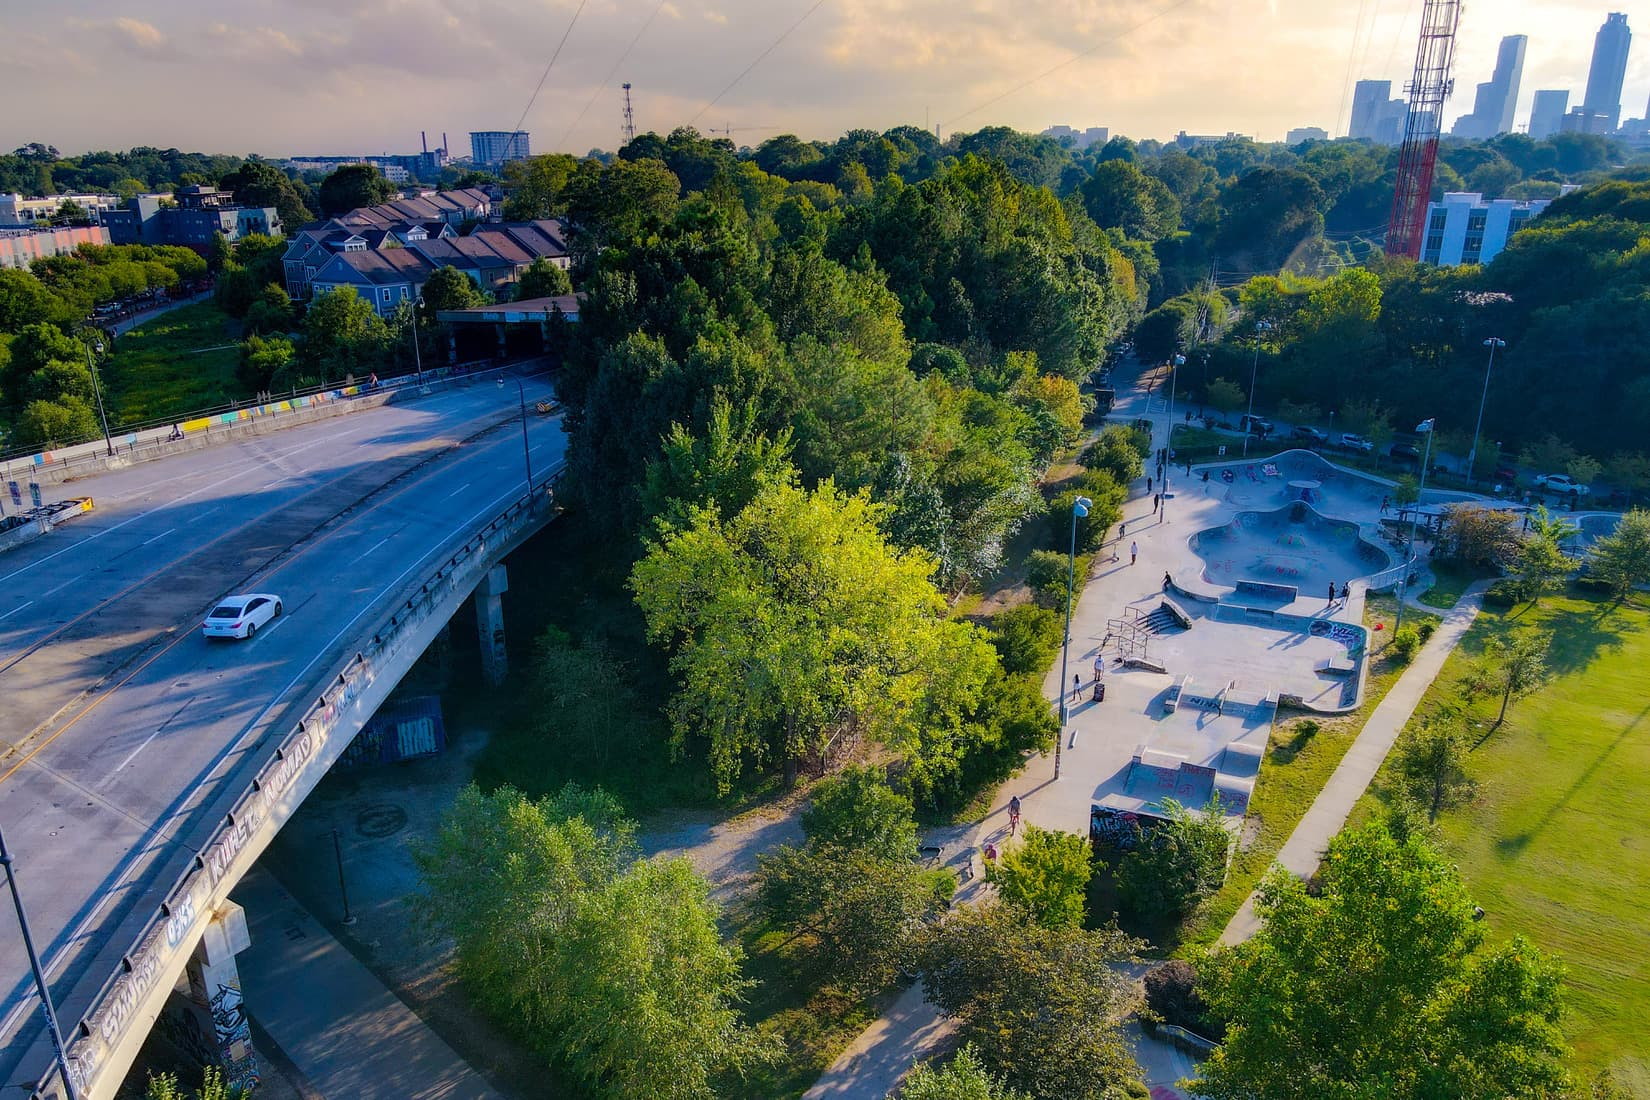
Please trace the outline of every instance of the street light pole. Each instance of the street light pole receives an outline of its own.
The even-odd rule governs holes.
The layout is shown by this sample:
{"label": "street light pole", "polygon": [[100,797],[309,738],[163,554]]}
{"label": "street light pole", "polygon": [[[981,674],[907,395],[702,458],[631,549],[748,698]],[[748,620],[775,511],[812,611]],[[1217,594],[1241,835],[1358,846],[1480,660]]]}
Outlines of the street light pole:
{"label": "street light pole", "polygon": [[1059,694],[1060,729],[1057,736],[1055,751],[1054,777],[1057,781],[1060,777],[1062,743],[1066,735],[1066,726],[1069,713],[1067,689],[1065,679],[1068,668],[1071,622],[1075,581],[1075,538],[1077,518],[1089,516],[1092,505],[1092,499],[1079,495],[1073,502],[1071,528],[1070,548],[1068,558],[1068,596],[1065,615],[1065,632],[1063,638],[1060,681],[1058,686]]}
{"label": "street light pole", "polygon": [[1162,479],[1165,492],[1167,489],[1171,464],[1169,460],[1168,451],[1172,450],[1172,433],[1175,425],[1174,414],[1174,407],[1176,398],[1178,367],[1186,362],[1184,355],[1176,354],[1170,359],[1171,373],[1171,393],[1168,410],[1168,424],[1164,458],[1164,475]]}
{"label": "street light pole", "polygon": [[[527,415],[524,386],[520,378],[512,375],[512,379],[518,385],[518,395],[520,403],[525,469],[528,495],[531,499],[533,495],[533,483],[530,452],[527,427]],[[498,378],[498,386],[502,388],[505,377],[501,374]]]}
{"label": "street light pole", "polygon": [[64,1043],[49,989],[38,957],[13,869],[13,858],[5,845],[3,832],[0,832],[0,863],[3,867],[18,919],[19,928],[31,969],[65,1092],[68,1100],[78,1100],[75,1084],[67,1062]]}
{"label": "street light pole", "polygon": [[1255,390],[1258,377],[1258,360],[1261,332],[1270,331],[1272,326],[1267,322],[1259,320],[1255,327],[1254,351],[1251,376],[1251,384],[1249,389],[1248,411],[1244,424],[1243,457],[1247,457],[1248,442],[1253,430],[1253,417]]}
{"label": "street light pole", "polygon": [[1416,427],[1417,434],[1425,434],[1426,441],[1416,499],[1412,506],[1406,548],[1408,558],[1403,564],[1399,583],[1397,609],[1394,626],[1394,636],[1401,629],[1411,565],[1417,560],[1418,556],[1415,551],[1415,521],[1420,505],[1430,461],[1430,453],[1435,421],[1430,418]]}
{"label": "street light pole", "polygon": [[1487,398],[1487,392],[1491,377],[1496,349],[1506,347],[1506,341],[1493,336],[1483,340],[1483,345],[1490,349],[1471,449],[1469,453],[1466,472],[1469,485],[1475,481],[1475,460]]}
{"label": "street light pole", "polygon": [[[88,368],[92,381],[101,424],[106,444],[107,455],[113,457],[112,441],[101,393],[97,370],[93,356],[94,348],[92,344],[86,344]],[[100,355],[104,350],[104,346],[100,341],[95,344],[95,352]]]}
{"label": "street light pole", "polygon": [[422,388],[424,383],[422,376],[421,353],[418,329],[418,309],[423,303],[423,298],[419,296],[413,300],[412,315],[413,320],[412,329],[412,335],[415,354],[415,367],[418,387]]}

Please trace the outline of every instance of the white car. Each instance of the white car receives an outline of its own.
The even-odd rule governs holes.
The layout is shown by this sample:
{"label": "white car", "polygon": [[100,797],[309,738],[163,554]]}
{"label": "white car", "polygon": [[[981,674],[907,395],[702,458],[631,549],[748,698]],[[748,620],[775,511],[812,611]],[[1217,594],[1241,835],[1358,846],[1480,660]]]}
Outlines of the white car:
{"label": "white car", "polygon": [[1569,476],[1562,474],[1548,474],[1537,476],[1534,480],[1534,485],[1538,488],[1561,495],[1568,495],[1578,497],[1590,494],[1590,487],[1577,482]]}
{"label": "white car", "polygon": [[1374,451],[1374,444],[1372,440],[1354,433],[1342,433],[1339,439],[1340,446],[1347,449],[1368,453]]}
{"label": "white car", "polygon": [[208,638],[251,639],[258,629],[280,616],[284,607],[279,597],[265,593],[253,593],[226,597],[209,613],[202,626],[203,635]]}

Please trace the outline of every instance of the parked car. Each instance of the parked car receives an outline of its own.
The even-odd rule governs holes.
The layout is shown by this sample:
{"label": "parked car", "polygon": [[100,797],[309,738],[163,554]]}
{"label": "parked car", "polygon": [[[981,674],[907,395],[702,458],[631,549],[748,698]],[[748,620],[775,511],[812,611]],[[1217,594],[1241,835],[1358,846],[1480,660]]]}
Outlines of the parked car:
{"label": "parked car", "polygon": [[1369,453],[1373,452],[1375,446],[1372,440],[1354,433],[1342,433],[1339,438],[1339,445],[1346,449]]}
{"label": "parked car", "polygon": [[1274,430],[1274,426],[1271,421],[1263,417],[1250,415],[1246,415],[1240,419],[1240,429],[1250,434],[1264,436],[1270,435]]}
{"label": "parked car", "polygon": [[225,597],[207,616],[201,628],[206,638],[252,639],[260,627],[273,621],[282,614],[283,606],[280,597],[265,593],[253,593]]}
{"label": "parked car", "polygon": [[1407,442],[1396,442],[1390,446],[1388,453],[1391,458],[1408,461],[1419,461],[1422,454],[1421,449],[1413,443]]}
{"label": "parked car", "polygon": [[1295,439],[1305,440],[1317,444],[1328,443],[1328,437],[1326,433],[1314,427],[1303,425],[1298,425],[1292,429],[1291,436]]}
{"label": "parked car", "polygon": [[1591,492],[1590,487],[1576,481],[1567,475],[1561,474],[1547,474],[1537,476],[1534,480],[1534,485],[1538,488],[1549,492],[1577,497],[1586,496]]}

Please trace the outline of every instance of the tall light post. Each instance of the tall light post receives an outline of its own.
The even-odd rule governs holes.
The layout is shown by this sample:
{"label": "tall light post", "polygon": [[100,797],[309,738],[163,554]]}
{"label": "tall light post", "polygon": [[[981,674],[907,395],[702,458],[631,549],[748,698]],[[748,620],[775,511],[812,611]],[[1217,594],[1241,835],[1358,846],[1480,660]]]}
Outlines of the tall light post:
{"label": "tall light post", "polygon": [[3,867],[17,916],[20,933],[26,952],[57,1063],[67,1100],[78,1100],[76,1087],[67,1062],[64,1043],[49,989],[38,957],[13,869],[13,859],[4,842],[3,832],[0,832],[0,863]]}
{"label": "tall light post", "polygon": [[1170,468],[1169,456],[1167,452],[1172,449],[1172,433],[1175,425],[1174,412],[1177,385],[1178,367],[1185,364],[1186,360],[1184,355],[1176,354],[1170,359],[1171,373],[1171,393],[1168,411],[1168,425],[1165,449],[1164,476],[1162,480],[1166,491],[1168,483]]}
{"label": "tall light post", "polygon": [[1417,426],[1416,433],[1425,435],[1426,441],[1416,499],[1411,509],[1406,551],[1408,559],[1403,562],[1398,591],[1398,603],[1394,626],[1394,636],[1401,629],[1411,564],[1419,557],[1415,551],[1415,521],[1420,505],[1428,470],[1435,418],[1430,418]]}
{"label": "tall light post", "polygon": [[1489,353],[1473,439],[1468,458],[1466,474],[1469,485],[1475,481],[1475,460],[1487,398],[1487,392],[1491,377],[1496,350],[1507,346],[1505,341],[1493,336],[1483,340],[1483,345],[1489,349]]}
{"label": "tall light post", "polygon": [[[113,457],[112,441],[104,406],[95,362],[93,357],[95,345],[89,342],[86,346],[89,373],[91,377],[108,456]],[[95,346],[96,355],[101,355],[105,349],[102,341],[96,341]]]}
{"label": "tall light post", "polygon": [[1254,351],[1251,376],[1251,384],[1249,389],[1248,411],[1244,424],[1243,457],[1247,457],[1248,442],[1253,430],[1253,417],[1255,390],[1258,377],[1258,359],[1262,333],[1271,331],[1272,325],[1265,321],[1258,321],[1255,327]]}
{"label": "tall light post", "polygon": [[1062,743],[1066,734],[1066,726],[1069,713],[1067,688],[1065,678],[1068,668],[1071,622],[1075,580],[1075,539],[1077,520],[1090,514],[1093,503],[1090,498],[1079,496],[1073,502],[1071,526],[1070,547],[1068,558],[1068,596],[1065,615],[1065,631],[1063,639],[1059,697],[1060,729],[1056,743],[1054,774],[1056,781],[1060,776]]}
{"label": "tall light post", "polygon": [[[520,403],[524,457],[524,463],[528,495],[531,500],[533,496],[533,484],[530,451],[527,427],[528,422],[524,388],[521,378],[511,375],[512,380],[518,385],[518,396]],[[499,388],[503,388],[504,376],[500,374],[497,380]]]}
{"label": "tall light post", "polygon": [[415,366],[417,383],[421,389],[423,385],[421,359],[421,353],[418,328],[418,310],[425,303],[421,295],[413,299],[412,312],[412,338],[415,354]]}

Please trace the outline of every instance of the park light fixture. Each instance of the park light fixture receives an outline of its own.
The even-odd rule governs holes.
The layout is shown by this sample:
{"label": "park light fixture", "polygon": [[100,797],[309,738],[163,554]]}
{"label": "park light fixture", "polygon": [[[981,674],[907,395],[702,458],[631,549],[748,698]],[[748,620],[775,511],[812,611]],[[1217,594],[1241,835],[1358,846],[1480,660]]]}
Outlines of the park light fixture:
{"label": "park light fixture", "polygon": [[1054,776],[1056,780],[1060,777],[1062,743],[1066,733],[1065,727],[1069,715],[1067,690],[1065,679],[1068,668],[1071,622],[1075,580],[1075,537],[1078,518],[1089,517],[1094,502],[1086,496],[1077,496],[1073,502],[1072,511],[1070,546],[1068,557],[1068,589],[1062,650],[1061,676],[1058,687],[1059,697],[1060,730],[1056,738]]}

